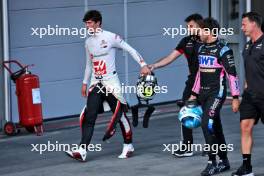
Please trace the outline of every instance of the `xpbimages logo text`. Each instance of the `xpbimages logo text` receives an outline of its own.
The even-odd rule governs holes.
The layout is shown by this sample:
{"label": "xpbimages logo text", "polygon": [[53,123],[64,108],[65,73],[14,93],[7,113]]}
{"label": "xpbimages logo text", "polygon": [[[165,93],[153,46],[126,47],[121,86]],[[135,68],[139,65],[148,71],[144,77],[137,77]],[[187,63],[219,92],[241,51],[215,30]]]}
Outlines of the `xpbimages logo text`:
{"label": "xpbimages logo text", "polygon": [[168,93],[168,87],[164,85],[165,86],[161,86],[157,85],[153,87],[154,86],[136,86],[126,85],[123,83],[122,82],[121,87],[117,87],[110,85],[102,86],[96,85],[96,86],[98,89],[97,93],[102,93],[108,95],[113,93],[114,94],[120,94],[118,93],[127,94],[146,93],[153,94],[151,93],[160,94],[164,94]]}
{"label": "xpbimages logo text", "polygon": [[44,154],[46,152],[57,152],[73,150],[77,150],[80,146],[87,149],[87,151],[94,152],[98,152],[102,151],[102,147],[101,144],[91,144],[87,145],[83,144],[69,144],[59,143],[59,141],[55,141],[55,143],[50,142],[52,141],[47,141],[47,143],[31,144],[31,152],[36,152],[40,154]]}
{"label": "xpbimages logo text", "polygon": [[85,38],[90,35],[92,35],[95,33],[102,31],[102,29],[101,28],[97,28],[96,31],[92,28],[87,29],[87,28],[68,27],[62,27],[58,25],[53,26],[51,25],[46,25],[48,26],[35,27],[31,27],[31,36],[35,36],[40,38],[40,39],[44,38],[48,36],[78,36],[81,38]]}
{"label": "xpbimages logo text", "polygon": [[163,144],[163,152],[169,152],[172,154],[177,151],[183,151],[181,152],[190,151],[194,151],[203,152],[201,151],[207,152],[211,152],[212,154],[216,154],[220,152],[229,152],[234,150],[233,144],[220,144],[222,145],[216,144],[211,145],[207,144],[196,144],[184,143],[180,142],[179,144]]}
{"label": "xpbimages logo text", "polygon": [[164,27],[162,28],[163,36],[167,36],[173,38],[174,38],[177,36],[195,35],[201,35],[202,32],[204,36],[205,35],[209,35],[211,32],[215,37],[222,36],[229,36],[234,35],[234,29],[232,28],[214,28],[211,30],[208,28],[195,28],[189,29],[181,25],[178,27]]}

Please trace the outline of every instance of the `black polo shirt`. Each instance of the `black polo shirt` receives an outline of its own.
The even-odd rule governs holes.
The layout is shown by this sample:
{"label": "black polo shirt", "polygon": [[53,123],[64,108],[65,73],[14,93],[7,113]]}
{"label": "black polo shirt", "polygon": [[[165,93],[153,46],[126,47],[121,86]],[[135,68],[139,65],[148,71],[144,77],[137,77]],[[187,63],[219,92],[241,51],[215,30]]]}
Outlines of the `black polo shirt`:
{"label": "black polo shirt", "polygon": [[199,67],[198,55],[198,51],[202,43],[199,38],[198,36],[186,36],[181,40],[175,49],[176,51],[177,49],[180,53],[184,54],[187,59],[189,71],[190,75],[189,76],[189,80],[190,78],[194,80]]}
{"label": "black polo shirt", "polygon": [[247,83],[247,91],[252,93],[258,96],[264,97],[264,35],[263,35],[253,43],[252,42],[251,40],[247,42],[243,51],[244,64],[245,68],[245,75]]}

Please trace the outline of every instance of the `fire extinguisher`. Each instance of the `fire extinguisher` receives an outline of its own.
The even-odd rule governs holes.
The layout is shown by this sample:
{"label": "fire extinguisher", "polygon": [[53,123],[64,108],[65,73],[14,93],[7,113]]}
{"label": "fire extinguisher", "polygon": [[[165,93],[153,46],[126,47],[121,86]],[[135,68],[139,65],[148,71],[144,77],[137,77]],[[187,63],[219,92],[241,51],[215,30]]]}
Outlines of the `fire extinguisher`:
{"label": "fire extinguisher", "polygon": [[[4,125],[4,130],[7,135],[14,135],[19,132],[18,128],[24,127],[29,132],[34,132],[38,135],[42,135],[43,131],[43,126],[42,105],[40,91],[39,77],[31,73],[27,68],[34,65],[28,65],[24,66],[16,60],[11,60],[3,62],[4,67],[7,69],[11,76],[11,78],[14,82],[16,86],[16,91],[18,107],[19,117],[19,123],[17,124],[13,123],[11,120]],[[16,63],[20,68],[17,72],[12,72],[10,68],[6,64]]]}

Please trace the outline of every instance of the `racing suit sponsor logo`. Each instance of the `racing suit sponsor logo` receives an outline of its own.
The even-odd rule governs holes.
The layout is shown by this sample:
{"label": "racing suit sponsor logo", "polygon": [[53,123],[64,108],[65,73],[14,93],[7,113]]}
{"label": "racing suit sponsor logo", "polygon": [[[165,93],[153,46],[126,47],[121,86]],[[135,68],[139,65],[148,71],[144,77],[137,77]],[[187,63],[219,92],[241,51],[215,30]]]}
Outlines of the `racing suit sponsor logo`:
{"label": "racing suit sponsor logo", "polygon": [[256,47],[256,49],[262,49],[262,42],[260,45],[259,43]]}
{"label": "racing suit sponsor logo", "polygon": [[210,66],[214,65],[214,62],[216,58],[214,57],[208,56],[200,55],[198,56],[199,60],[199,64],[201,65]]}
{"label": "racing suit sponsor logo", "polygon": [[107,48],[107,42],[104,40],[102,40],[100,46],[102,48]]}
{"label": "racing suit sponsor logo", "polygon": [[249,44],[246,44],[245,50],[248,50],[249,48]]}
{"label": "racing suit sponsor logo", "polygon": [[98,61],[94,61],[93,64],[94,71],[95,75],[105,75],[107,73],[106,70],[106,62],[104,60],[100,60]]}
{"label": "racing suit sponsor logo", "polygon": [[213,104],[210,108],[209,114],[207,114],[211,117],[213,117],[215,114],[216,109],[220,103],[220,100],[219,99],[215,99],[215,100]]}
{"label": "racing suit sponsor logo", "polygon": [[123,40],[120,36],[116,34],[115,36],[115,40],[118,40],[120,43],[124,41]]}
{"label": "racing suit sponsor logo", "polygon": [[233,55],[229,54],[227,55],[226,56],[226,57],[228,61],[228,63],[230,66],[231,67],[235,66],[235,64],[234,60]]}
{"label": "racing suit sponsor logo", "polygon": [[214,54],[219,50],[217,49],[213,49],[215,50],[211,50],[210,53]]}
{"label": "racing suit sponsor logo", "polygon": [[90,55],[91,60],[93,60],[94,56],[95,55],[91,54]]}
{"label": "racing suit sponsor logo", "polygon": [[200,70],[201,72],[214,73],[216,72],[216,69],[205,69],[201,68]]}
{"label": "racing suit sponsor logo", "polygon": [[239,81],[237,80],[233,81],[235,82],[235,89],[238,90],[239,90]]}

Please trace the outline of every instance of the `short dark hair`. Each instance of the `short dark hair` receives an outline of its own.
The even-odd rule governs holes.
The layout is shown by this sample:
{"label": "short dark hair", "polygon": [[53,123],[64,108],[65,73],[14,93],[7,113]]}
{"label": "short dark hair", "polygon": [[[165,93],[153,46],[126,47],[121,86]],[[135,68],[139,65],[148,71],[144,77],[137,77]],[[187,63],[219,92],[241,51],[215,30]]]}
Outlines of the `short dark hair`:
{"label": "short dark hair", "polygon": [[195,21],[197,23],[202,20],[203,20],[203,19],[202,15],[201,15],[197,13],[193,14],[192,14],[188,16],[185,20],[186,23],[187,21],[187,23],[191,21]]}
{"label": "short dark hair", "polygon": [[261,28],[263,21],[263,19],[261,15],[256,12],[248,12],[243,14],[242,13],[242,18],[246,18],[246,17],[250,20],[248,21],[254,22],[258,25],[257,26]]}
{"label": "short dark hair", "polygon": [[207,17],[209,18],[205,18],[202,23],[201,28],[206,28],[210,30],[211,31],[214,29],[218,29],[219,31],[220,27],[220,26],[217,20],[213,19],[215,18]]}
{"label": "short dark hair", "polygon": [[96,10],[90,10],[86,12],[83,18],[83,22],[85,22],[89,20],[91,20],[97,23],[99,21],[101,26],[102,22],[102,16],[100,12]]}

